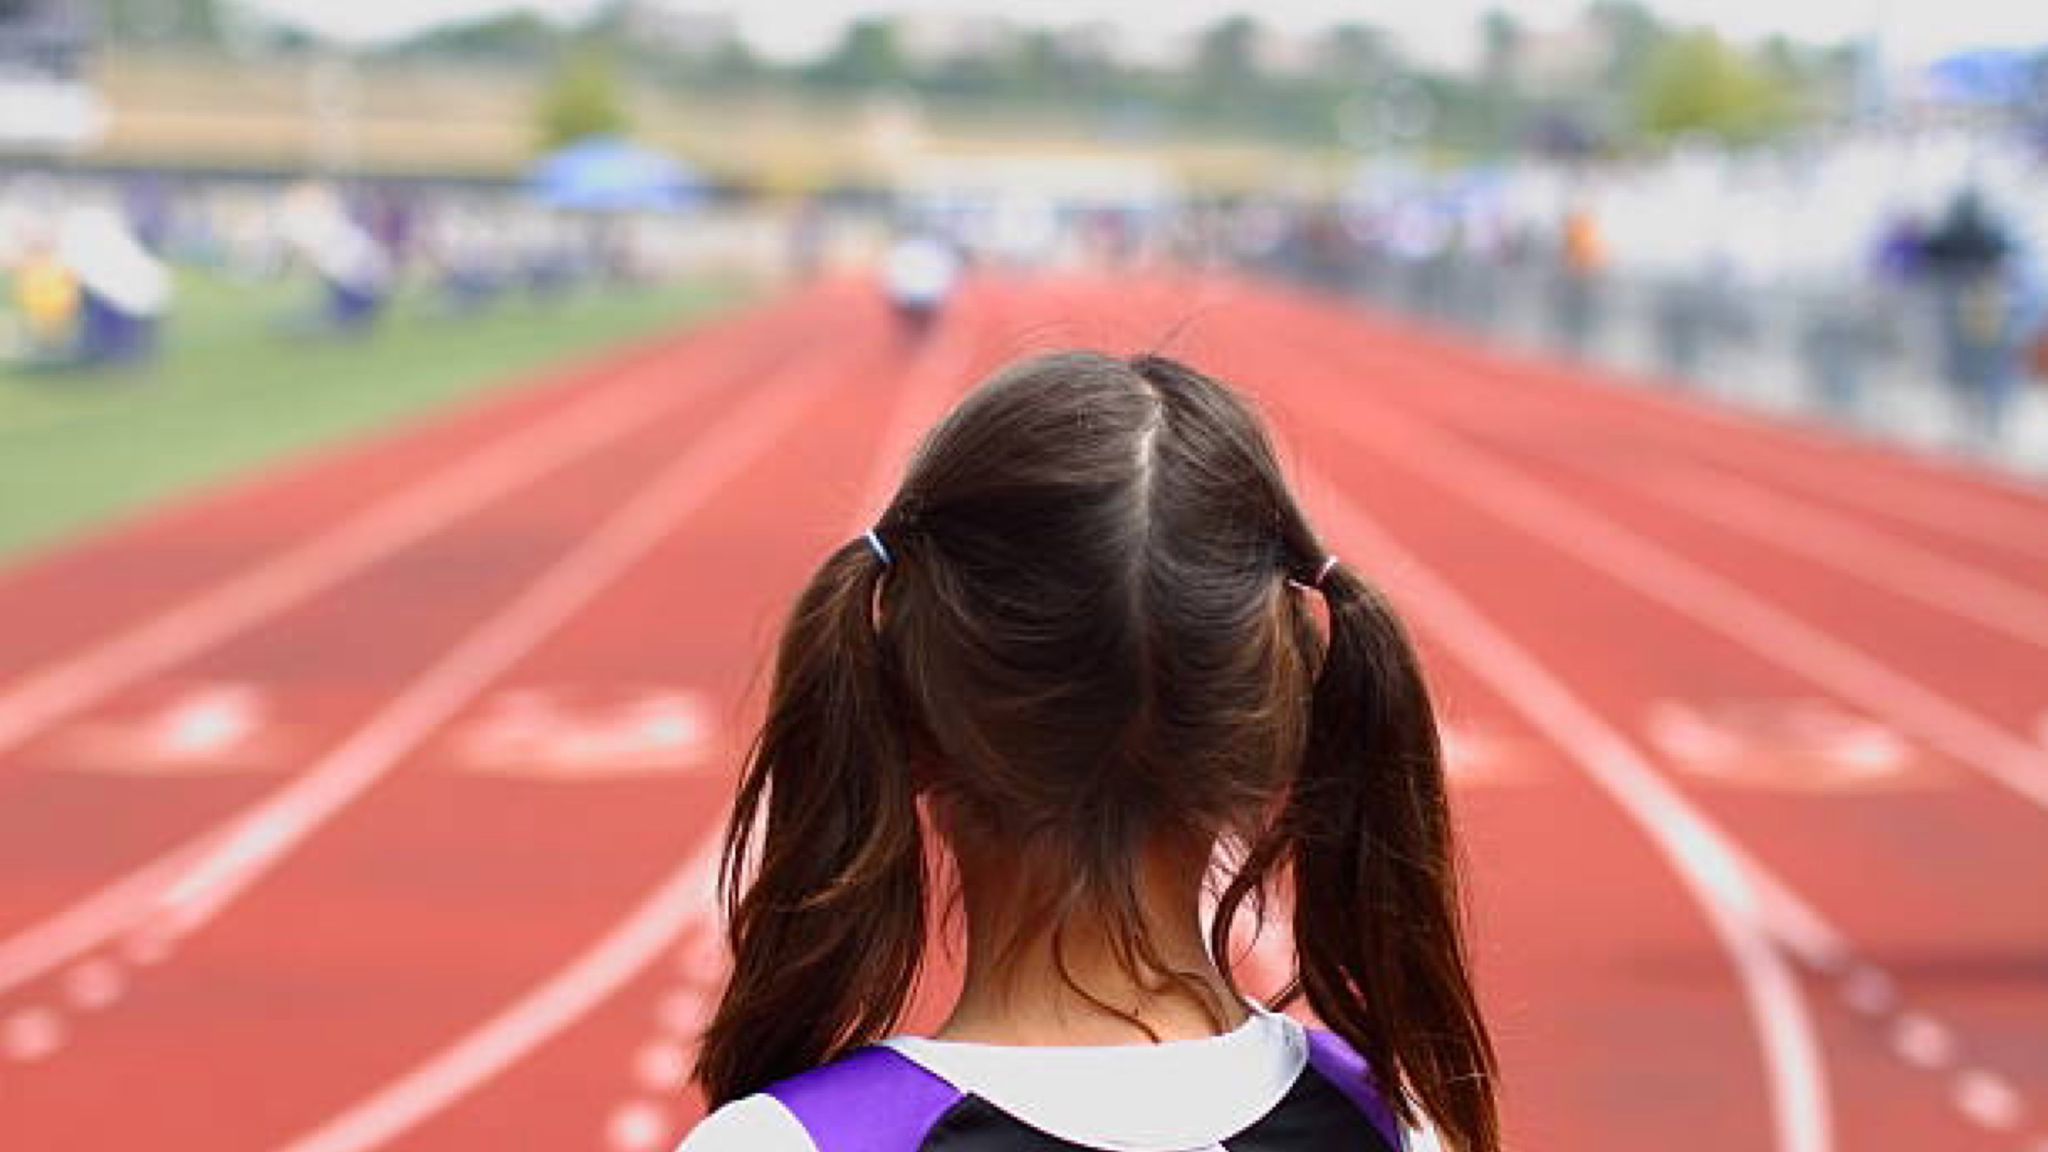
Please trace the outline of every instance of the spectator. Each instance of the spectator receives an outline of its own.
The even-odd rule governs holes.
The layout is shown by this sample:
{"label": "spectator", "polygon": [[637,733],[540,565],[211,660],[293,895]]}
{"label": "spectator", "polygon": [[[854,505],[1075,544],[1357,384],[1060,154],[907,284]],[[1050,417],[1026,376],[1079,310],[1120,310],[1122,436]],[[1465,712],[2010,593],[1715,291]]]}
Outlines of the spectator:
{"label": "spectator", "polygon": [[2002,433],[2004,418],[2020,379],[2019,298],[2014,281],[2013,243],[1976,190],[1965,190],[1955,198],[1941,222],[1923,241],[1923,259],[1933,283],[1946,374],[1982,443],[1995,443]]}

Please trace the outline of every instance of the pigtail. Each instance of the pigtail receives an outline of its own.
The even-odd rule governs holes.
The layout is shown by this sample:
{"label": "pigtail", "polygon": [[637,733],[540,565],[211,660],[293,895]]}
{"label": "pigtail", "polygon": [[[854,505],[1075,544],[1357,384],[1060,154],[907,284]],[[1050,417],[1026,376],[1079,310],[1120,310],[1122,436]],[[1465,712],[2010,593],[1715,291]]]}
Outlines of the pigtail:
{"label": "pigtail", "polygon": [[1390,1105],[1412,1126],[1423,1112],[1458,1152],[1493,1152],[1500,1142],[1494,1097],[1495,1055],[1473,991],[1462,933],[1460,887],[1436,723],[1416,654],[1391,608],[1371,586],[1339,564],[1316,581],[1328,604],[1328,637],[1315,683],[1305,750],[1279,838],[1292,870],[1298,987],[1316,1014],[1365,1057]]}
{"label": "pigtail", "polygon": [[693,1076],[715,1107],[885,1035],[898,1019],[919,971],[925,928],[926,869],[908,751],[885,655],[877,639],[876,614],[886,566],[882,550],[857,539],[833,554],[800,597],[782,637],[767,714],[745,768],[725,841],[721,883],[734,966],[701,1045]]}

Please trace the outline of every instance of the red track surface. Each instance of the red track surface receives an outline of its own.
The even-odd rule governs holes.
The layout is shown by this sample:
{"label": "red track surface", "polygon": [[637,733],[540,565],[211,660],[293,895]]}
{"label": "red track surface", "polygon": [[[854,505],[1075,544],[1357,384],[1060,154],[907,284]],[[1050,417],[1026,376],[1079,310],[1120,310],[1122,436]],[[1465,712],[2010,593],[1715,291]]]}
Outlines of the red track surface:
{"label": "red track surface", "polygon": [[633,1149],[670,1147],[697,1107],[679,1081],[718,963],[705,871],[775,620],[820,554],[865,523],[920,430],[970,381],[1014,354],[1071,344],[1172,350],[1241,382],[1267,405],[1341,554],[1388,585],[1429,650],[1456,759],[1485,987],[1503,1047],[1510,1128],[1517,1148],[2048,1149],[2048,499],[1996,481],[1483,352],[1267,287],[1167,281],[978,283],[925,341],[902,340],[864,291],[840,285],[170,510],[0,579],[0,1149]]}

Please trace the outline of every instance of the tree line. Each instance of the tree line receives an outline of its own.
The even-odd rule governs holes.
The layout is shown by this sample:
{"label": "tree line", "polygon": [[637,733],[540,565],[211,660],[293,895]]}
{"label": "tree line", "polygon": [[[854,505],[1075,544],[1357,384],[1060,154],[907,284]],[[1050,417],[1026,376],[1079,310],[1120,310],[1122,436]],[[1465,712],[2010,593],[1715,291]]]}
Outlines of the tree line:
{"label": "tree line", "polygon": [[[634,83],[725,95],[794,92],[832,100],[872,95],[903,96],[940,115],[1051,119],[1106,137],[1237,136],[1312,146],[1370,147],[1396,141],[1478,158],[1520,151],[1601,152],[1691,135],[1747,143],[1845,112],[1856,84],[1859,60],[1853,45],[1812,46],[1781,39],[1738,45],[1704,29],[1673,24],[1640,0],[1594,0],[1572,34],[1575,51],[1559,52],[1557,33],[1535,34],[1504,8],[1482,16],[1477,32],[1483,50],[1472,68],[1449,69],[1412,60],[1386,30],[1361,22],[1333,24],[1276,63],[1270,31],[1253,15],[1226,16],[1201,29],[1184,58],[1172,64],[1133,63],[1080,30],[1009,25],[1002,34],[950,52],[913,51],[901,22],[881,15],[854,20],[816,59],[791,63],[762,59],[732,34],[682,41],[643,33],[647,10],[632,0],[610,0],[578,24],[560,24],[521,11],[444,25],[367,52],[374,57],[472,62],[531,69],[547,76],[540,108],[544,134],[556,139],[627,127],[623,90]],[[103,0],[103,30],[110,42],[171,41],[194,47],[255,39],[274,51],[318,50],[318,36],[277,22],[256,27],[227,0]]]}

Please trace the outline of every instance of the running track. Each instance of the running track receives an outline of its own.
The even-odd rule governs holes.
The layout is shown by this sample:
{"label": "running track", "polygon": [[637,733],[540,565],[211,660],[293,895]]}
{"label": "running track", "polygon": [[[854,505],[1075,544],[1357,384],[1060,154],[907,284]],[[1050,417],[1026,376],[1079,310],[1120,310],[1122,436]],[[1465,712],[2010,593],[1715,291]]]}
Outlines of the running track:
{"label": "running track", "polygon": [[1424,642],[1442,699],[1472,873],[1481,973],[1503,1049],[1511,1137],[1519,1149],[1938,1149],[2048,1152],[2048,499],[2001,482],[1468,347],[1269,286],[1160,277],[1141,282],[994,280],[973,284],[935,334],[904,340],[863,285],[837,283],[181,505],[0,576],[0,1148],[46,1150],[665,1149],[700,1109],[680,1082],[718,965],[705,849],[720,820],[775,619],[818,556],[866,523],[921,429],[978,375],[1018,353],[1076,344],[1183,354],[1258,394],[1339,553],[1389,586]]}

